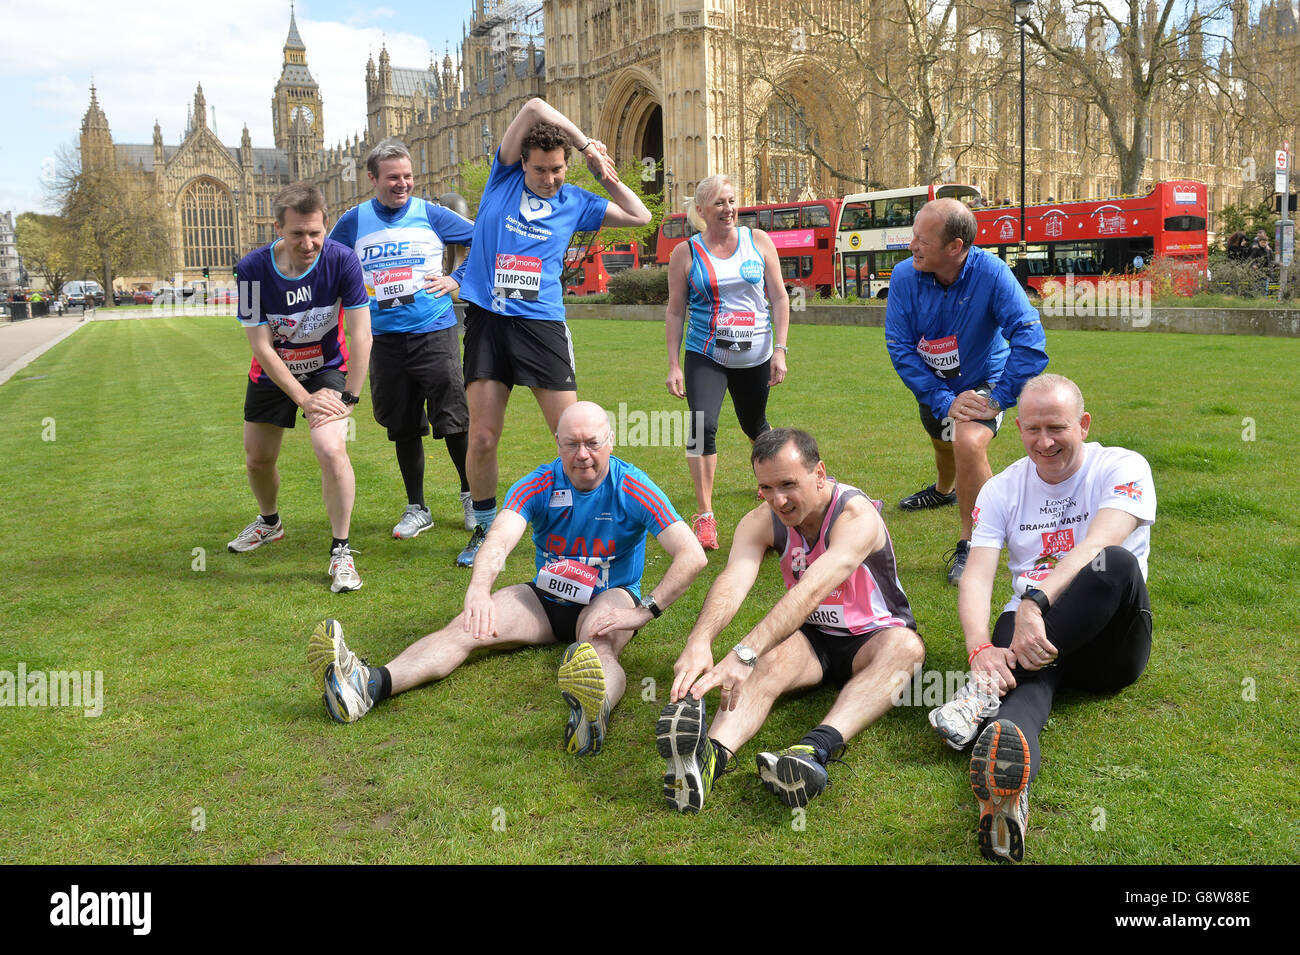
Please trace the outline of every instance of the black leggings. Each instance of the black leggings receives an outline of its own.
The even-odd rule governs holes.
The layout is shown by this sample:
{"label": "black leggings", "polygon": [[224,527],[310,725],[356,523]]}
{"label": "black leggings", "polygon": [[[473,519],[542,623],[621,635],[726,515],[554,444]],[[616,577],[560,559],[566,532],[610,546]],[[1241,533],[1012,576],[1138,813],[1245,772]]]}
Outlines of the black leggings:
{"label": "black leggings", "polygon": [[[1014,667],[1012,672],[1017,684],[1003,699],[996,718],[1014,721],[1028,741],[1031,755],[1031,780],[1037,775],[1040,759],[1038,737],[1047,721],[1057,689],[1069,687],[1096,692],[1113,692],[1133,683],[1144,670],[1151,650],[1152,619],[1148,593],[1136,558],[1122,546],[1110,546],[1080,571],[1065,592],[1059,595],[1044,618],[1047,638],[1059,653],[1055,664],[1033,672]],[[1005,612],[998,618],[991,641],[996,647],[1009,647],[1015,630],[1015,612]]]}
{"label": "black leggings", "polygon": [[[687,450],[692,455],[716,455],[716,434],[724,392],[729,390],[741,428],[751,441],[770,429],[765,414],[769,389],[770,359],[757,366],[745,368],[729,368],[688,350],[685,354],[684,378],[690,417]],[[703,436],[697,432],[702,425]]]}

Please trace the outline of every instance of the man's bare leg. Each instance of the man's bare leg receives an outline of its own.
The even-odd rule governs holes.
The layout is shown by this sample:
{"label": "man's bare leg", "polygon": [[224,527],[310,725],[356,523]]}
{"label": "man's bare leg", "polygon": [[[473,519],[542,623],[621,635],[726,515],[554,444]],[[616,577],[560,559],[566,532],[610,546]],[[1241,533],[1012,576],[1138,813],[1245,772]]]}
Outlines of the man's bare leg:
{"label": "man's bare leg", "polygon": [[344,541],[349,535],[351,514],[355,497],[355,478],[346,447],[346,435],[347,419],[340,419],[311,429],[311,442],[322,471],[322,494],[334,537]]}
{"label": "man's bare leg", "polygon": [[992,475],[987,455],[987,449],[994,435],[990,428],[978,421],[957,421],[952,448],[956,465],[956,488],[962,524],[961,540],[970,540],[973,526],[972,514],[979,492]]}
{"label": "man's bare leg", "polygon": [[925,647],[916,632],[905,628],[890,628],[876,633],[858,651],[853,660],[854,675],[843,687],[822,723],[835,728],[846,742],[893,708],[894,694],[898,687],[912,679],[915,667],[924,661]]}
{"label": "man's bare leg", "polygon": [[576,391],[557,391],[533,386],[532,392],[544,416],[549,430],[552,435],[557,433],[559,420],[564,411],[577,402]]}
{"label": "man's bare leg", "polygon": [[466,468],[471,494],[475,500],[486,500],[496,496],[498,477],[497,451],[511,390],[504,383],[485,379],[468,382],[466,389],[470,418],[469,436]]}
{"label": "man's bare leg", "polygon": [[934,449],[937,475],[935,490],[942,494],[948,494],[953,491],[957,478],[957,467],[954,450],[953,443],[931,438]]}
{"label": "man's bare leg", "polygon": [[817,685],[823,678],[822,668],[803,633],[795,633],[759,659],[752,674],[743,684],[739,701],[735,709],[717,711],[708,735],[734,753],[752,738],[763,725],[775,700],[781,695]]}
{"label": "man's bare leg", "polygon": [[274,515],[277,510],[280,481],[277,464],[285,429],[271,424],[250,422],[245,421],[243,434],[248,479],[261,515]]}

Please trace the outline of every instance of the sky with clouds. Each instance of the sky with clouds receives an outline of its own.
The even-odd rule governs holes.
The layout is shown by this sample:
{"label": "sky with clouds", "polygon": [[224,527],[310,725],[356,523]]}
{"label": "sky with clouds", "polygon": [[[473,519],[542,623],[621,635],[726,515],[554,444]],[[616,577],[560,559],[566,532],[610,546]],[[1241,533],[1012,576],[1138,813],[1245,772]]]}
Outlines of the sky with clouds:
{"label": "sky with clouds", "polygon": [[[245,122],[255,146],[273,147],[271,99],[280,71],[290,15],[289,2],[268,3],[263,0],[224,0],[220,3],[175,0],[166,6],[132,0],[97,4],[84,0],[0,0],[0,212],[48,211],[40,181],[62,147],[76,145],[92,79],[116,143],[151,143],[154,121],[159,121],[166,144],[179,143],[197,84],[201,82],[222,141],[237,146]],[[307,63],[322,92],[326,142],[330,145],[365,129],[364,63],[385,43],[395,66],[426,67],[432,51],[440,62],[448,48],[454,55],[474,0],[397,1],[372,5],[347,0],[298,0],[295,17],[307,50]]]}

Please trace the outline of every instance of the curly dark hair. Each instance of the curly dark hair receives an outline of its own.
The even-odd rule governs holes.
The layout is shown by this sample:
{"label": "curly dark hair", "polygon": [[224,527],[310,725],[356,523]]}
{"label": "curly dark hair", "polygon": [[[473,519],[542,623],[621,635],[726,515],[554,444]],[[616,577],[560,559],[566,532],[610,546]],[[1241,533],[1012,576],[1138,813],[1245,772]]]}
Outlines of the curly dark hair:
{"label": "curly dark hair", "polygon": [[567,135],[555,124],[548,121],[540,121],[528,130],[521,142],[521,158],[526,162],[531,150],[536,149],[546,152],[562,147],[564,151],[564,160],[568,162],[573,145]]}

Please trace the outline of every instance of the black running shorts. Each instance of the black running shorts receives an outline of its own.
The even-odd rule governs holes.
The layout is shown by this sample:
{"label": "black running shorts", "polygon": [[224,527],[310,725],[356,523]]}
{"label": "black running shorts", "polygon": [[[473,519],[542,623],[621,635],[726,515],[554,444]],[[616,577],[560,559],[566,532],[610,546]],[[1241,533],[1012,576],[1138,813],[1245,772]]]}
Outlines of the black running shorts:
{"label": "black running shorts", "polygon": [[[259,382],[249,380],[247,388],[244,409],[244,421],[251,423],[263,423],[290,429],[295,428],[298,406],[273,381]],[[325,369],[300,380],[300,384],[311,394],[326,387],[341,392],[346,384],[346,374],[338,369]]]}
{"label": "black running shorts", "polygon": [[370,388],[375,420],[387,429],[389,440],[398,441],[429,435],[431,428],[435,439],[468,431],[469,417],[461,366],[460,344],[457,328],[453,327],[425,333],[397,333],[374,335],[370,358]]}
{"label": "black running shorts", "polygon": [[469,302],[465,315],[464,358],[464,380],[467,384],[477,380],[499,381],[510,387],[517,385],[556,391],[576,391],[576,375],[571,337],[565,322],[496,315]]}

